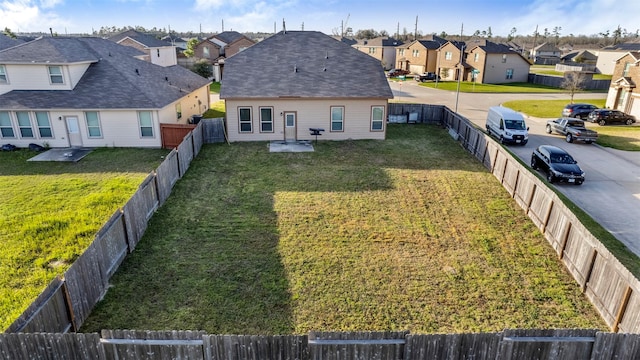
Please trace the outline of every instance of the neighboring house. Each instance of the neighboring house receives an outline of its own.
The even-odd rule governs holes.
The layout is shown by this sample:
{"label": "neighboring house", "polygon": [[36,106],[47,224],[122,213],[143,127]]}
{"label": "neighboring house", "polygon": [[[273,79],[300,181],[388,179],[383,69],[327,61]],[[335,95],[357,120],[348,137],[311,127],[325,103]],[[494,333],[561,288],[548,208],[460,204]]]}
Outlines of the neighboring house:
{"label": "neighboring house", "polygon": [[561,50],[557,47],[550,43],[546,42],[533,48],[531,52],[531,57],[535,64],[552,65],[557,64],[560,60],[561,54]]}
{"label": "neighboring house", "polygon": [[255,44],[255,41],[235,31],[226,31],[207,38],[198,43],[194,49],[194,59],[206,59],[212,66],[213,79],[217,82],[221,82],[225,59],[230,57],[242,51]]}
{"label": "neighboring house", "polygon": [[141,59],[148,61],[156,65],[163,66],[172,66],[177,65],[177,59],[176,48],[172,43],[161,40],[151,35],[146,34],[133,30],[129,30],[108,38],[108,39],[121,45],[132,47],[138,49],[146,55],[141,56]]}
{"label": "neighboring house", "polygon": [[467,43],[465,47],[466,66],[463,80],[487,84],[498,84],[516,82],[527,82],[530,66],[530,62],[519,53],[512,50],[507,45],[494,43],[487,40],[479,40]]}
{"label": "neighboring house", "polygon": [[229,141],[290,141],[315,139],[310,133],[310,128],[321,128],[325,130],[319,140],[374,139],[385,139],[388,100],[394,96],[378,60],[359,51],[322,33],[313,31],[282,31],[226,60],[224,80],[221,85],[220,98],[226,101],[226,128]]}
{"label": "neighboring house", "polygon": [[622,43],[605,47],[599,50],[597,54],[598,58],[596,63],[596,67],[597,71],[603,74],[609,75],[613,75],[616,64],[618,59],[626,53],[640,51],[640,42],[625,42],[627,43]]}
{"label": "neighboring house", "polygon": [[461,54],[464,48],[465,44],[464,42],[454,41],[448,41],[438,49],[437,66],[437,72],[442,79],[443,80],[457,80],[460,72],[459,68],[469,67],[464,62]]}
{"label": "neighboring house", "polygon": [[595,65],[597,61],[598,57],[593,51],[589,50],[584,50],[580,50],[572,51],[561,57],[561,63],[575,63],[591,65]]}
{"label": "neighboring house", "polygon": [[359,40],[356,44],[352,45],[355,49],[368,54],[378,60],[385,70],[393,68],[396,63],[396,47],[402,45],[404,42],[388,37],[379,37],[372,39]]}
{"label": "neighboring house", "polygon": [[437,72],[437,65],[438,49],[448,41],[434,35],[428,37],[420,40],[415,40],[407,44],[396,47],[396,63],[395,67],[399,69],[407,70],[415,74],[421,74],[427,72]]}
{"label": "neighboring house", "polygon": [[331,37],[334,38],[334,39],[342,42],[348,45],[354,45],[358,43],[358,41],[352,38],[338,35],[335,35]]}
{"label": "neighboring house", "polygon": [[180,66],[162,67],[137,58],[142,53],[134,48],[123,46],[108,40],[94,37],[45,37],[0,51],[0,144],[12,144],[23,148],[32,143],[54,147],[162,147],[161,124],[186,124],[191,115],[201,114],[209,108],[209,81]]}
{"label": "neighboring house", "polygon": [[606,102],[606,107],[612,109],[616,109],[635,116],[640,121],[640,91],[637,86],[640,85],[640,51],[627,52],[616,60],[611,83]]}

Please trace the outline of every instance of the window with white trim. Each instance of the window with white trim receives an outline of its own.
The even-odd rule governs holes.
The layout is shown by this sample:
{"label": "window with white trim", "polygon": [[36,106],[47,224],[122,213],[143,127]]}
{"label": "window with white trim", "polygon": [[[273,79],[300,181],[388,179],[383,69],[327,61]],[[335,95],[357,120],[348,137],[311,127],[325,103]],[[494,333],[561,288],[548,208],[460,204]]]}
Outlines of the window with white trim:
{"label": "window with white trim", "polygon": [[506,63],[507,59],[507,54],[502,54],[502,63]]}
{"label": "window with white trim", "polygon": [[176,113],[177,119],[181,119],[182,115],[182,112],[181,103],[177,103],[175,106]]}
{"label": "window with white trim", "polygon": [[145,138],[154,137],[153,128],[153,122],[152,115],[151,111],[139,111],[138,114],[140,133],[140,137]]}
{"label": "window with white trim", "polygon": [[445,59],[448,60],[452,60],[452,52],[448,51],[446,52],[445,53]]}
{"label": "window with white trim", "polygon": [[414,49],[412,53],[413,57],[419,57],[419,51],[418,49]]}
{"label": "window with white trim", "polygon": [[93,111],[85,112],[85,117],[87,128],[88,138],[101,138],[102,136],[100,122],[98,112]]}
{"label": "window with white trim", "polygon": [[344,107],[342,106],[333,106],[330,108],[331,114],[331,126],[330,128],[332,132],[339,132],[344,131]]}
{"label": "window with white trim", "polygon": [[15,138],[15,135],[11,119],[9,112],[5,111],[0,111],[0,137],[5,138]]}
{"label": "window with white trim", "polygon": [[375,54],[376,52],[376,48],[372,47],[369,47],[368,52],[370,54]]}
{"label": "window with white trim", "polygon": [[53,138],[53,135],[49,116],[49,112],[35,112],[36,121],[40,138]]}
{"label": "window with white trim", "polygon": [[269,107],[261,107],[260,110],[260,132],[273,132],[273,108]]}
{"label": "window with white trim", "polygon": [[203,49],[203,57],[208,58],[210,58],[210,52],[208,47],[206,46],[204,46]]}
{"label": "window with white trim", "polygon": [[48,71],[50,79],[50,83],[53,84],[63,84],[64,80],[61,66],[48,66]]}
{"label": "window with white trim", "polygon": [[399,49],[399,54],[400,56],[404,56],[405,49]]}
{"label": "window with white trim", "polygon": [[371,131],[383,131],[384,129],[384,119],[385,107],[383,106],[373,106],[372,108],[371,119]]}
{"label": "window with white trim", "polygon": [[514,69],[507,69],[506,72],[506,79],[513,79],[513,77]]}
{"label": "window with white trim", "polygon": [[22,138],[34,138],[34,134],[29,112],[23,111],[17,111],[16,114],[21,139]]}
{"label": "window with white trim", "polygon": [[[632,64],[628,62],[626,62],[624,68],[622,76],[624,77],[628,77],[629,75],[629,71]],[[0,80],[1,82],[1,77]]]}
{"label": "window with white trim", "polygon": [[475,53],[474,56],[474,61],[477,62],[479,61],[479,55],[480,55],[479,53]]}
{"label": "window with white trim", "polygon": [[8,77],[7,79],[6,69],[4,65],[0,65],[0,84],[4,84],[8,83]]}
{"label": "window with white trim", "polygon": [[239,122],[239,132],[243,133],[252,132],[252,120],[251,107],[240,107],[238,108]]}

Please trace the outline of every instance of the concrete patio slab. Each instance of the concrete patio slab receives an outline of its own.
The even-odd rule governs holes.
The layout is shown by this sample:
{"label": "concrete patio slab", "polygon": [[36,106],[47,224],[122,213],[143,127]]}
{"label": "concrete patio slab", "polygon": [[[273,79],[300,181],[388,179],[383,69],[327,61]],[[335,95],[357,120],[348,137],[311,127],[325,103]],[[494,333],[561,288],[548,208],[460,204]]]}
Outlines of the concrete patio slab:
{"label": "concrete patio slab", "polygon": [[314,149],[310,141],[285,142],[283,141],[272,141],[269,145],[269,151],[272,152],[313,152]]}
{"label": "concrete patio slab", "polygon": [[52,161],[73,162],[77,162],[91,152],[94,149],[86,148],[58,148],[45,151],[32,158],[28,159],[28,161]]}

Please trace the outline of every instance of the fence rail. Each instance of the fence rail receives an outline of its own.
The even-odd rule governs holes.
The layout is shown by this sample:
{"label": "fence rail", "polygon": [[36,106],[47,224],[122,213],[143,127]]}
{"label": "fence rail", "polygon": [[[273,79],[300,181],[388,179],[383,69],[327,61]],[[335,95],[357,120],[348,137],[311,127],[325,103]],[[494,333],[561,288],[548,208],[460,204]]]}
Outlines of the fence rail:
{"label": "fence rail", "polygon": [[[564,81],[564,77],[547,75],[535,74],[530,73],[528,76],[528,82],[534,84],[560,88],[562,87],[562,82]],[[611,82],[610,80],[601,80],[587,79],[582,85],[583,88],[587,90],[605,90],[609,89]]]}
{"label": "fence rail", "polygon": [[615,334],[597,333],[593,330],[515,330],[494,334],[411,335],[407,332],[393,333],[311,333],[307,336],[213,336],[198,332],[105,331],[101,334],[59,334],[79,329],[93,307],[106,291],[109,280],[126,254],[132,251],[143,235],[151,215],[168,197],[174,184],[183,176],[192,160],[200,151],[202,144],[213,140],[205,135],[212,133],[203,120],[144,182],[125,206],[117,211],[98,233],[95,240],[61,278],[55,279],[26,311],[0,337],[0,359],[30,359],[53,358],[132,359],[355,359],[365,358],[390,359],[438,359],[461,358],[488,359],[594,359],[603,354],[615,354],[621,358],[640,358],[640,334],[628,334],[640,332],[640,283],[579,221],[546,184],[496,142],[466,119],[443,106],[425,105],[389,104],[389,114],[418,113],[417,121],[445,125],[454,139],[485,165],[540,229],[570,272]]}

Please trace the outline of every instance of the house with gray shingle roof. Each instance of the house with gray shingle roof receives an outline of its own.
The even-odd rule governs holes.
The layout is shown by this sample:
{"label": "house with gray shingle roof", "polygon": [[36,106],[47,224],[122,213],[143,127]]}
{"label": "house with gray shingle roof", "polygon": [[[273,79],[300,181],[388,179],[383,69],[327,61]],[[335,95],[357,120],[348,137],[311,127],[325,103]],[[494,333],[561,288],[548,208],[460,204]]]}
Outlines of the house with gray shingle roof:
{"label": "house with gray shingle roof", "polygon": [[194,49],[194,59],[205,59],[208,63],[212,65],[212,74],[215,81],[219,82],[222,76],[225,59],[230,57],[238,53],[255,44],[256,42],[241,34],[235,31],[227,31],[210,36],[203,40],[196,45]]}
{"label": "house with gray shingle roof", "polygon": [[640,119],[640,92],[638,88],[640,84],[640,51],[629,51],[619,56],[616,60],[611,82],[606,102],[606,107],[610,109],[616,109],[636,117],[636,119]]}
{"label": "house with gray shingle roof", "polygon": [[437,72],[437,52],[440,47],[448,41],[435,35],[430,35],[419,40],[415,40],[407,44],[396,47],[396,63],[395,67],[399,69],[407,70],[415,74],[421,74],[427,72]]}
{"label": "house with gray shingle roof", "polygon": [[177,64],[177,59],[176,46],[170,42],[159,39],[154,36],[136,31],[137,30],[129,30],[109,37],[108,39],[121,45],[133,47],[144,53],[140,58],[160,66],[172,66]]}
{"label": "house with gray shingle roof", "polygon": [[609,75],[613,75],[615,69],[616,63],[620,57],[631,51],[640,51],[640,41],[635,41],[631,42],[626,42],[608,46],[596,51],[598,58],[596,64],[596,70],[600,73]]}
{"label": "house with gray shingle roof", "polygon": [[66,38],[62,37],[45,37],[0,51],[0,145],[9,143],[24,148],[30,143],[47,144],[52,147],[162,147],[162,124],[187,124],[190,116],[203,113],[209,106],[209,81],[188,70],[178,66],[162,67],[137,58],[143,53],[133,48],[120,45],[108,40],[94,37]]}
{"label": "house with gray shingle roof", "polygon": [[402,41],[386,36],[369,39],[363,39],[352,45],[354,48],[371,56],[379,60],[380,63],[386,71],[387,70],[393,68],[396,63],[396,47],[402,45]]}
{"label": "house with gray shingle roof", "polygon": [[283,141],[312,140],[309,128],[320,128],[325,130],[321,136],[321,140],[370,139],[385,139],[387,102],[393,95],[383,70],[378,60],[320,32],[310,31],[281,31],[226,60],[220,95],[226,104],[226,120],[227,134],[230,141]]}
{"label": "house with gray shingle roof", "polygon": [[4,34],[0,33],[0,50],[15,46],[24,42],[23,40],[19,39],[15,39],[8,36]]}
{"label": "house with gray shingle roof", "polygon": [[478,39],[480,40],[470,41],[465,44],[465,70],[463,80],[489,84],[497,84],[517,82],[527,82],[530,66],[529,61],[523,57],[520,53],[512,50],[508,45],[495,43],[484,39]]}

